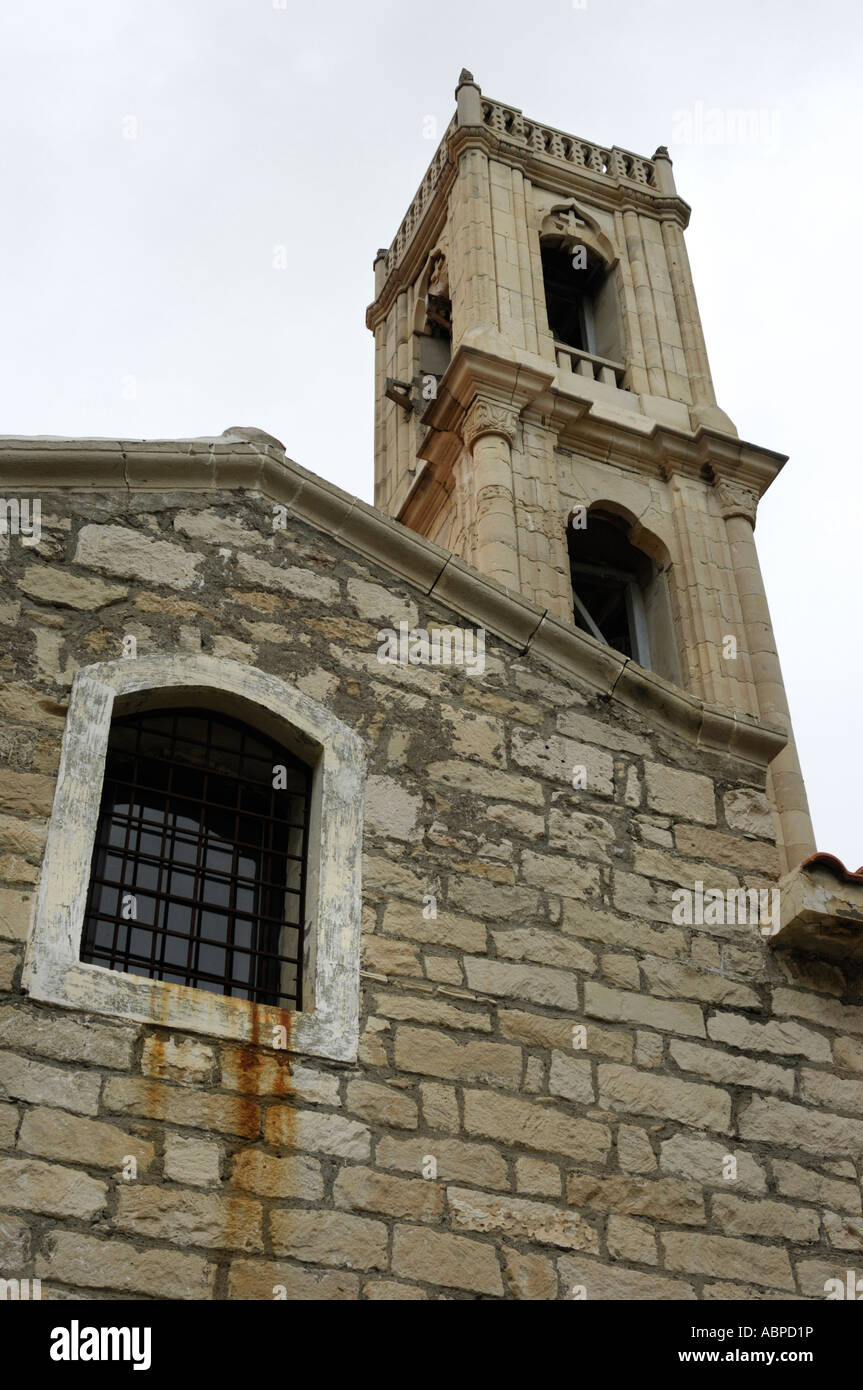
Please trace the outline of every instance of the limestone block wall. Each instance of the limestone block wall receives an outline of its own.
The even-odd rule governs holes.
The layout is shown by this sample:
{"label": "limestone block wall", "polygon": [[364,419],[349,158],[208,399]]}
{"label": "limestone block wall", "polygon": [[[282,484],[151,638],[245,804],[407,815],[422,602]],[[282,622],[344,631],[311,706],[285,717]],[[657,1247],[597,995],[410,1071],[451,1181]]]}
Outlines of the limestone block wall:
{"label": "limestone block wall", "polygon": [[[858,970],[773,952],[755,925],[673,921],[676,888],[769,887],[780,868],[761,770],[737,758],[696,748],[489,634],[485,672],[380,664],[378,630],[406,619],[412,626],[467,625],[440,603],[294,517],[274,532],[270,502],[252,495],[59,491],[42,494],[42,542],[4,538],[0,714],[0,1275],[42,1278],[44,1298],[327,1299],[527,1298],[816,1298],[860,1258],[863,1125],[863,985]],[[271,671],[321,702],[358,733],[366,746],[361,1041],[356,1063],[336,1063],[33,1003],[21,990],[21,968],[52,800],[70,682],[78,666],[119,655],[129,634],[141,653],[201,651]]]}

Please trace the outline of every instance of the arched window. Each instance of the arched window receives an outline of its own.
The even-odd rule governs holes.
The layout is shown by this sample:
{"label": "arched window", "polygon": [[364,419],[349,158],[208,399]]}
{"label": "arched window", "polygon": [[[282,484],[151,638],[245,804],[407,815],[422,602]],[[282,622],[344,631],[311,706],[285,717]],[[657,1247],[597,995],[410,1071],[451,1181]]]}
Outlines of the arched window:
{"label": "arched window", "polygon": [[[540,230],[540,251],[548,325],[556,347],[573,354],[580,374],[611,384],[622,385],[625,369],[625,355],[615,249],[594,218],[571,202],[554,206],[543,219]],[[590,363],[584,358],[602,358],[604,363]]]}
{"label": "arched window", "polygon": [[303,932],[311,769],[296,756],[240,720],[202,708],[158,709],[115,719],[111,726],[79,959],[127,973],[283,1008],[301,1008]]}
{"label": "arched window", "polygon": [[568,541],[575,625],[641,665],[678,684],[681,679],[667,579],[668,561],[662,563],[631,542],[629,524],[620,516],[598,508],[586,512],[580,507],[569,521]]}
{"label": "arched window", "polygon": [[567,247],[551,244],[546,238],[541,241],[541,254],[547,314],[550,330],[556,343],[590,354],[597,353],[594,305],[596,294],[604,275],[604,264],[592,249]]}
{"label": "arched window", "polygon": [[230,659],[183,652],[107,661],[78,669],[72,685],[56,787],[23,976],[31,1000],[247,1043],[278,1037],[277,1047],[339,1061],[356,1060],[359,1032],[359,976],[365,752],[361,737],[328,709],[276,676]]}

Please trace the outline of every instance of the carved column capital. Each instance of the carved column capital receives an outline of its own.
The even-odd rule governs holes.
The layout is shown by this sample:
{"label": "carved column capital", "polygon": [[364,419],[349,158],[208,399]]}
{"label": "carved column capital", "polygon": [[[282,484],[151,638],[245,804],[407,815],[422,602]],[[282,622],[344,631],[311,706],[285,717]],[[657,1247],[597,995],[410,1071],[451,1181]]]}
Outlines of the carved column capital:
{"label": "carved column capital", "polygon": [[726,520],[735,516],[745,517],[754,527],[758,500],[758,495],[756,491],[741,484],[720,479],[715,486],[719,498],[722,516]]}
{"label": "carved column capital", "polygon": [[474,400],[465,416],[463,424],[463,437],[466,445],[471,451],[478,438],[491,434],[500,436],[508,440],[510,444],[515,442],[517,431],[518,411],[507,404],[488,400],[478,396]]}

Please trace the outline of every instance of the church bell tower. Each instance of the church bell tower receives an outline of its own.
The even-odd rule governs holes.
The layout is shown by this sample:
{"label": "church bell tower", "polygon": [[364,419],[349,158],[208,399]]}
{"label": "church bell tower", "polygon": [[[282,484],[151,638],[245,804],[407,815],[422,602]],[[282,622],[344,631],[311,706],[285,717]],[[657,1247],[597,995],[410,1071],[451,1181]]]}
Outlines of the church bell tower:
{"label": "church bell tower", "polygon": [[525,118],[520,110],[485,97],[469,72],[461,72],[455,113],[391,245],[375,257],[375,296],[366,320],[375,337],[375,499],[377,506],[505,586],[545,608],[550,619],[580,627],[587,640],[608,644],[654,675],[699,698],[786,729],[789,741],[768,770],[768,790],[787,868],[814,852],[811,823],[753,537],[757,503],[786,460],[784,456],[741,440],[729,416],[717,405],[684,240],[690,209],[677,193],[668,151],[662,146],[649,158],[582,140]]}

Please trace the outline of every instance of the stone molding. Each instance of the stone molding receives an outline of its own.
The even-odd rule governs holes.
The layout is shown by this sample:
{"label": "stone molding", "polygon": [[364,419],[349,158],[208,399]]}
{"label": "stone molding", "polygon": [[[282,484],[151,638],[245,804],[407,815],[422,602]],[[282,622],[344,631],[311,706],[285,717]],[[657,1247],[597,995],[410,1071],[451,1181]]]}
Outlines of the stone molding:
{"label": "stone molding", "polygon": [[[359,736],[323,706],[271,674],[230,660],[192,654],[121,659],[80,668],[73,684],[23,980],[32,1000],[248,1043],[272,1039],[274,1027],[286,1028],[288,1050],[339,1061],[355,1061],[358,1047],[362,845],[365,751]],[[211,706],[260,724],[313,766],[304,959],[305,1008],[291,1011],[111,970],[79,960],[110,725],[113,715],[169,701],[200,703],[202,696]]]}
{"label": "stone molding", "polygon": [[272,446],[231,438],[216,438],[179,441],[140,441],[29,439],[0,439],[0,497],[14,491],[29,497],[58,489],[180,492],[245,490],[286,506],[298,517],[429,596],[435,596],[473,624],[482,626],[523,653],[585,682],[695,746],[706,746],[764,768],[787,742],[787,733],[771,724],[704,701],[640,667],[516,592],[511,591],[375,508],[297,465]]}

